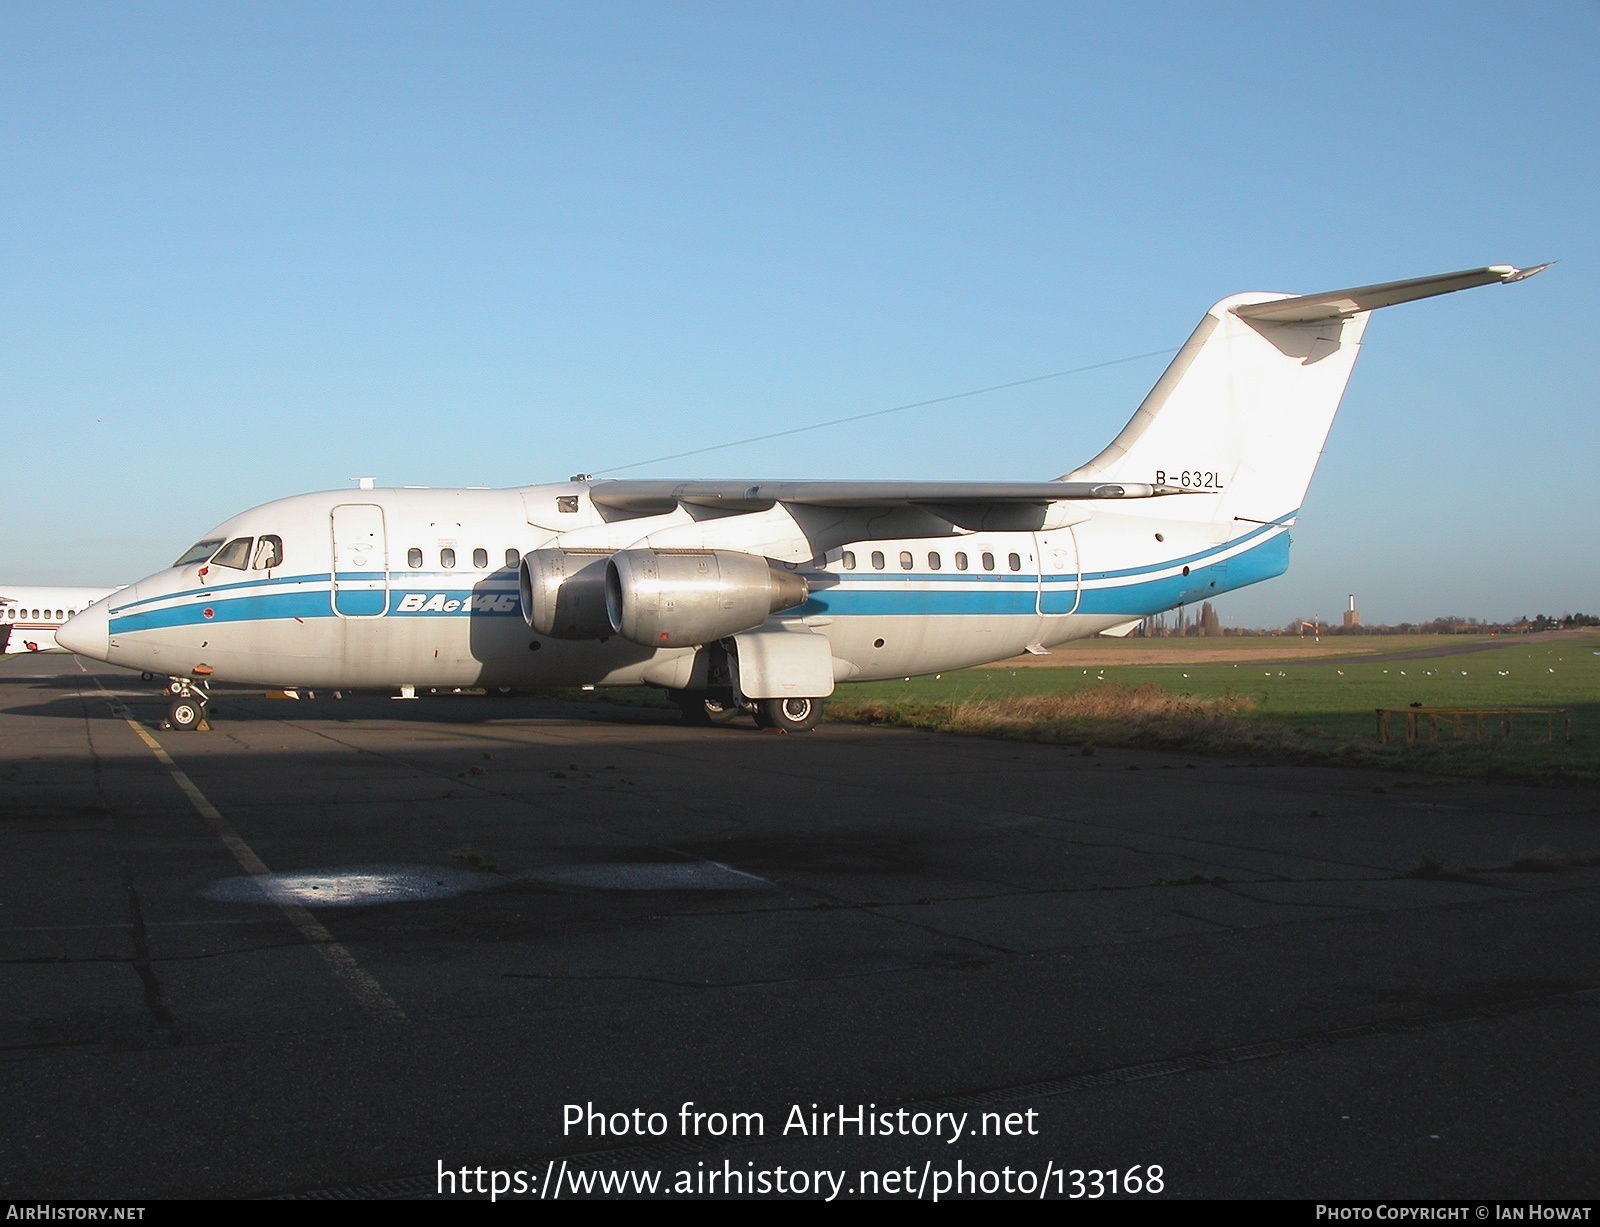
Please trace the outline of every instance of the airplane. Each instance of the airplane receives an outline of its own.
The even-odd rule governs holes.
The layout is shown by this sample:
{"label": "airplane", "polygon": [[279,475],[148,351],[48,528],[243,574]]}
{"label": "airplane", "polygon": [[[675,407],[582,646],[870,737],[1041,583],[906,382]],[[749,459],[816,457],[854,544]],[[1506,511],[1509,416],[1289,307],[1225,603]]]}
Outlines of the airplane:
{"label": "airplane", "polygon": [[0,653],[15,654],[34,652],[62,651],[55,638],[56,631],[68,619],[95,602],[101,600],[121,589],[101,587],[26,586],[0,587]]}
{"label": "airplane", "polygon": [[1290,535],[1373,310],[1478,286],[1519,282],[1547,267],[1494,266],[1317,294],[1242,292],[1210,308],[1120,434],[1093,459],[1053,481],[572,480],[506,489],[363,489],[304,494],[268,503],[222,522],[167,568],[81,611],[56,633],[58,644],[91,658],[172,677],[171,727],[195,728],[205,717],[210,682],[329,688],[468,688],[647,686],[661,687],[693,723],[747,710],[763,728],[794,732],[813,728],[836,684],[951,671],[1130,627],[1146,616],[1278,576],[1289,566]]}

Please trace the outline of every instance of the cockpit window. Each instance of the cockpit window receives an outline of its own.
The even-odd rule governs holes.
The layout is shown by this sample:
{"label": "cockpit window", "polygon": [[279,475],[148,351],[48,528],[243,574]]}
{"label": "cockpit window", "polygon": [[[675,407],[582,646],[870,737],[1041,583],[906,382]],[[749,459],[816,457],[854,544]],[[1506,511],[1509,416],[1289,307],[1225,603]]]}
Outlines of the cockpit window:
{"label": "cockpit window", "polygon": [[262,535],[259,539],[253,565],[254,569],[263,570],[279,567],[283,564],[283,545],[280,537],[276,535]]}
{"label": "cockpit window", "polygon": [[253,538],[244,537],[232,540],[212,558],[212,562],[217,565],[243,570],[248,566]]}
{"label": "cockpit window", "polygon": [[221,538],[203,540],[197,543],[182,555],[173,565],[178,566],[184,566],[199,562],[207,561],[222,543]]}

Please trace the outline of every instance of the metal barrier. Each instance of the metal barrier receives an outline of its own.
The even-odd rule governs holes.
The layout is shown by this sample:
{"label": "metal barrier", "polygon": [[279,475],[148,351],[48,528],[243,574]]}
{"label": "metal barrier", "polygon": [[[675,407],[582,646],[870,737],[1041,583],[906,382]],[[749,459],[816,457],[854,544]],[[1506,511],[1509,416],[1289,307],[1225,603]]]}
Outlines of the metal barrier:
{"label": "metal barrier", "polygon": [[1498,720],[1498,733],[1505,741],[1514,739],[1514,717],[1521,715],[1544,715],[1546,719],[1546,742],[1554,742],[1554,721],[1559,715],[1563,722],[1564,739],[1568,744],[1572,741],[1570,708],[1450,708],[1408,707],[1397,709],[1375,709],[1378,739],[1383,745],[1391,742],[1391,718],[1396,715],[1404,715],[1404,740],[1408,745],[1419,741],[1419,718],[1426,718],[1428,725],[1428,741],[1437,743],[1440,723],[1448,723],[1457,739],[1463,736],[1463,722],[1470,719],[1473,738],[1481,742],[1484,738],[1486,716]]}

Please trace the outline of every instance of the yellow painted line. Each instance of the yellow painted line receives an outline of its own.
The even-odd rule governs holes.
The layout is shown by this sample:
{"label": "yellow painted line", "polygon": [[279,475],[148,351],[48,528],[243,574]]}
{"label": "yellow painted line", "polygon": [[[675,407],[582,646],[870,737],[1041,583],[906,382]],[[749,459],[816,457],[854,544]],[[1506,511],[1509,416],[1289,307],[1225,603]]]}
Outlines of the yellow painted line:
{"label": "yellow painted line", "polygon": [[[318,951],[335,975],[361,1005],[378,1017],[397,1022],[408,1021],[405,1013],[376,980],[308,909],[296,903],[275,901],[277,907],[304,939]],[[122,718],[169,772],[175,782],[248,874],[258,877],[271,875],[268,867],[150,733],[103,684],[97,676],[94,683],[104,692],[114,714]]]}

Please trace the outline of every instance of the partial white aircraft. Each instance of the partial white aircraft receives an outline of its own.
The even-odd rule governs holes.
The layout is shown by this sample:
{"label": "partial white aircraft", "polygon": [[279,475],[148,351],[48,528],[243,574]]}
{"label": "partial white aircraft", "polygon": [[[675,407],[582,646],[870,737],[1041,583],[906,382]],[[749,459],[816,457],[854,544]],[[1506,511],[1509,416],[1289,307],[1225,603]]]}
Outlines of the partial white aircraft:
{"label": "partial white aircraft", "polygon": [[80,613],[57,633],[60,644],[85,656],[174,677],[171,724],[190,728],[204,718],[208,680],[281,686],[397,687],[661,686],[693,721],[743,708],[762,726],[795,731],[813,726],[836,683],[948,671],[1062,644],[1284,573],[1294,524],[1373,309],[1473,287],[1519,281],[1541,270],[1503,265],[1306,296],[1256,292],[1233,295],[1212,307],[1120,434],[1095,458],[1052,482],[591,480],[497,490],[371,489],[306,494],[262,505],[220,524],[170,566]]}
{"label": "partial white aircraft", "polygon": [[55,637],[57,629],[68,619],[95,602],[121,590],[117,588],[0,585],[0,650],[7,654],[60,650]]}

